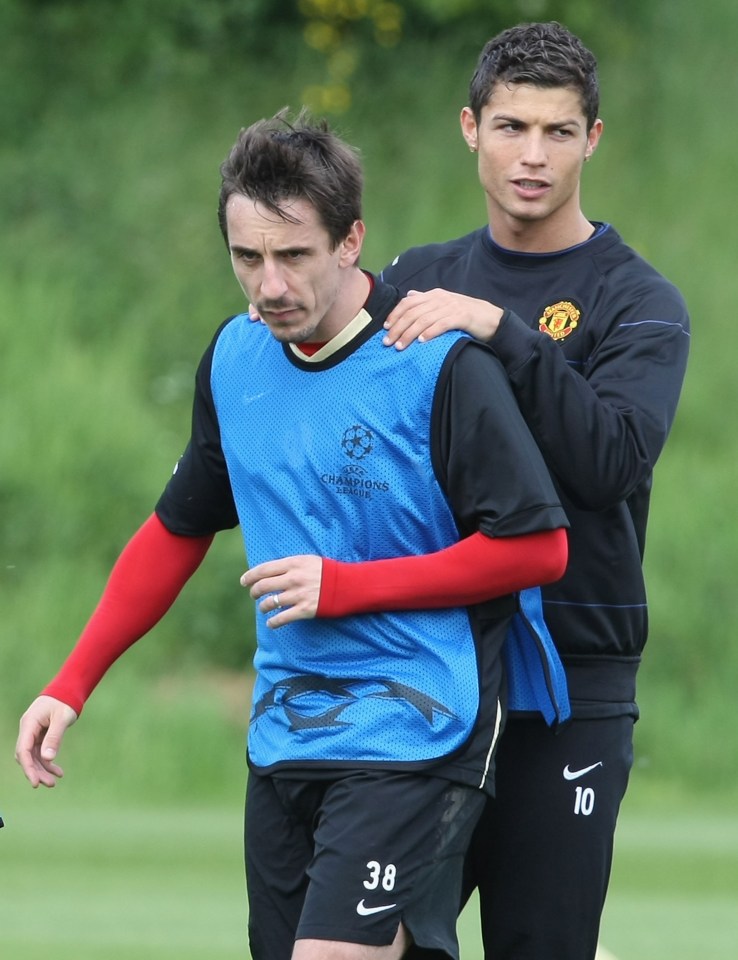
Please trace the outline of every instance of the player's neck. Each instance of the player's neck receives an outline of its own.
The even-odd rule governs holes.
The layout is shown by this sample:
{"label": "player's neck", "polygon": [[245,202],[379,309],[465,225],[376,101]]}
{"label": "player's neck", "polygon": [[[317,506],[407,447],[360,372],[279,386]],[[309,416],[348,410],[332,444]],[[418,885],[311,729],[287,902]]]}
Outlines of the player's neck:
{"label": "player's neck", "polygon": [[374,288],[374,277],[366,271],[358,270],[359,277],[355,277],[354,290],[356,298],[351,309],[355,308],[354,317],[332,336],[324,339],[318,336],[314,339],[291,345],[293,349],[307,357],[312,357],[329,343],[352,327],[358,320],[360,311],[365,307]]}
{"label": "player's neck", "polygon": [[359,268],[355,266],[347,268],[340,291],[331,307],[315,330],[313,340],[320,342],[328,342],[338,335],[351,323],[363,306],[371,290],[371,282],[367,275]]}
{"label": "player's neck", "polygon": [[567,216],[553,216],[539,220],[523,220],[505,215],[490,215],[489,224],[492,237],[499,246],[509,250],[524,253],[551,253],[570,248],[584,242],[592,236],[595,228],[578,208],[576,214]]}

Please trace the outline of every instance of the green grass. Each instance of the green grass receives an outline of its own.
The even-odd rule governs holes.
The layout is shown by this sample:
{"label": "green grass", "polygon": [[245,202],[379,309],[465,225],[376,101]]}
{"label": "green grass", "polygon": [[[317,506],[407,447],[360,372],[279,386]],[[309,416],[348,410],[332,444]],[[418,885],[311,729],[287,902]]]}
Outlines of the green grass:
{"label": "green grass", "polygon": [[[193,805],[183,790],[179,803],[139,806],[121,802],[89,802],[90,785],[70,779],[53,791],[31,791],[13,767],[4,748],[0,766],[2,812],[7,825],[0,833],[1,896],[0,901],[0,956],[9,960],[64,960],[200,960],[247,960],[246,913],[241,847],[242,797],[237,775],[219,805]],[[637,776],[631,800],[620,820],[615,868],[603,925],[602,943],[620,960],[733,960],[738,936],[738,820],[732,803],[697,802],[639,785]],[[462,960],[482,960],[474,903],[460,919]]]}
{"label": "green grass", "polygon": [[717,811],[706,805],[683,812],[666,811],[662,816],[657,807],[648,813],[624,814],[618,833],[617,850],[611,889],[603,924],[602,941],[621,960],[730,960],[735,957],[738,937],[738,815]]}
{"label": "green grass", "polygon": [[242,860],[242,818],[240,798],[228,807],[181,808],[88,807],[79,803],[76,791],[59,788],[47,793],[32,793],[29,787],[23,794],[13,789],[3,811],[7,826],[0,832],[3,895],[0,904],[0,956],[9,960],[41,960],[53,954],[57,960],[201,960],[233,960],[247,958],[246,912]]}

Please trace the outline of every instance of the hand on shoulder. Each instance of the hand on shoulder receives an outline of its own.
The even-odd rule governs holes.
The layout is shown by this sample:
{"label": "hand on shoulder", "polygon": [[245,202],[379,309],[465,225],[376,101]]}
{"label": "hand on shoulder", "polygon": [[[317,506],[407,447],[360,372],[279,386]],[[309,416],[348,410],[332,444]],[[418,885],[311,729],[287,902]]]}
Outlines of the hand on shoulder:
{"label": "hand on shoulder", "polygon": [[403,349],[416,340],[424,342],[451,330],[462,330],[482,341],[489,341],[496,332],[503,313],[502,309],[487,301],[436,288],[425,292],[410,290],[392,311],[385,322],[387,333],[383,341],[385,345]]}

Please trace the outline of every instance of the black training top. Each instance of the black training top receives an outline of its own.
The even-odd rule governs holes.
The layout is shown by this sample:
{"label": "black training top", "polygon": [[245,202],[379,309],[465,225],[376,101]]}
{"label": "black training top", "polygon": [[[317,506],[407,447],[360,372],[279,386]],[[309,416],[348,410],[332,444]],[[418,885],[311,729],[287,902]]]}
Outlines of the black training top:
{"label": "black training top", "polygon": [[684,376],[689,344],[689,318],[681,293],[625,243],[610,225],[596,224],[595,234],[583,244],[555,253],[525,255],[496,246],[487,227],[453,241],[410,249],[384,270],[381,277],[404,291],[438,287],[494,302],[506,311],[490,344],[508,374],[519,405],[555,479],[570,522],[570,560],[564,579],[543,589],[545,617],[566,665],[575,716],[603,716],[635,711],[635,674],[647,636],[647,609],[642,564],[653,469],[672,424]]}

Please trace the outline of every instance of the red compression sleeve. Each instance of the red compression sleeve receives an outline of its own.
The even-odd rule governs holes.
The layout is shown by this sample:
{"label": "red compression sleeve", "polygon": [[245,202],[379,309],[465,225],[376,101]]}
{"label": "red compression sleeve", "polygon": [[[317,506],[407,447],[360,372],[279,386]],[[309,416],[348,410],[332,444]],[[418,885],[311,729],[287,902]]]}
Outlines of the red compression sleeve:
{"label": "red compression sleeve", "polygon": [[58,674],[42,692],[66,703],[79,714],[87,698],[113,662],[162,618],[204,558],[214,536],[188,537],[171,534],[156,515],[152,514],[127,544],[116,562],[99,603],[73,650]]}
{"label": "red compression sleeve", "polygon": [[491,538],[478,532],[443,550],[430,554],[364,562],[346,563],[324,558],[317,617],[333,617],[387,610],[436,608],[469,605],[557,580],[564,574],[568,558],[568,539],[564,528],[515,537]]}

